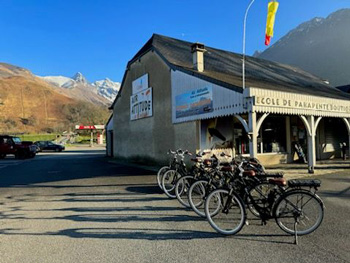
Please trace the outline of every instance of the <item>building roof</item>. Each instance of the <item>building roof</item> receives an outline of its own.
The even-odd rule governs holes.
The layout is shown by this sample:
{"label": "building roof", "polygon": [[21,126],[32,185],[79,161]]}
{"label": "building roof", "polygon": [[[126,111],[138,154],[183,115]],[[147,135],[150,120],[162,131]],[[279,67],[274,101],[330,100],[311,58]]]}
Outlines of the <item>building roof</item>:
{"label": "building roof", "polygon": [[[204,72],[199,72],[193,68],[193,59],[191,51],[191,46],[193,43],[156,34],[154,34],[132,59],[128,62],[128,67],[150,50],[157,52],[173,70],[179,70],[238,92],[243,92],[242,83],[242,55],[236,53],[205,46],[206,51],[204,54]],[[246,87],[253,87],[270,90],[302,94],[316,96],[339,99],[350,100],[350,95],[328,84],[320,78],[298,68],[292,66],[250,56],[246,56]]]}
{"label": "building roof", "polygon": [[344,92],[349,93],[350,93],[350,84],[348,85],[341,86],[335,87],[338,89]]}

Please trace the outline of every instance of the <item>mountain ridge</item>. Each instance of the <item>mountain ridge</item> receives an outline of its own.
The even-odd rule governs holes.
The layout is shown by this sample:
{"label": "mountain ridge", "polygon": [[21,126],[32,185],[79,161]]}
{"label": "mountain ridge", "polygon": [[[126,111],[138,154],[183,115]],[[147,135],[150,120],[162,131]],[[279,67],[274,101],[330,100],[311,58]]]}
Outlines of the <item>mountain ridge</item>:
{"label": "mountain ridge", "polygon": [[98,104],[94,104],[87,101],[80,100],[70,97],[59,91],[63,89],[53,85],[42,79],[36,76],[26,69],[5,63],[0,63],[0,133],[36,132],[59,132],[70,129],[74,129],[74,125],[80,124],[85,125],[89,125],[105,123],[109,115],[106,105]]}
{"label": "mountain ridge", "polygon": [[[108,77],[103,80],[100,80],[90,83],[81,72],[78,72],[71,78],[63,76],[40,76],[40,78],[56,86],[56,87],[63,88],[60,92],[72,97],[81,96],[89,101],[99,104],[104,104],[108,106],[111,102],[113,102],[120,88],[120,83],[111,81]],[[91,91],[94,95],[87,96]],[[86,94],[80,94],[83,92],[88,93]],[[73,89],[81,90],[79,92]],[[92,97],[89,100],[88,97]]]}
{"label": "mountain ridge", "polygon": [[346,85],[350,83],[350,75],[347,71],[350,67],[350,54],[348,46],[350,39],[350,9],[341,9],[330,14],[325,18],[316,17],[299,25],[290,31],[270,47],[259,54],[258,52],[255,53],[256,57],[274,61],[298,67],[305,70],[330,82],[334,86]]}

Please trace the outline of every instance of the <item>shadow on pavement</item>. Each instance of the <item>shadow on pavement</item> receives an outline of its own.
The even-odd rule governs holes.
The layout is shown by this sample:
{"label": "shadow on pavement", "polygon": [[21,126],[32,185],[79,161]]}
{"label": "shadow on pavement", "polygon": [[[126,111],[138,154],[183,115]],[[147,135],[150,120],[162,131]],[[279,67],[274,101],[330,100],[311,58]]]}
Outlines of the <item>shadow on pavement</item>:
{"label": "shadow on pavement", "polygon": [[343,198],[350,199],[350,187],[347,187],[347,188],[340,191],[322,191],[320,194],[321,197],[332,197]]}
{"label": "shadow on pavement", "polygon": [[[53,158],[39,159],[32,162],[23,162],[21,165],[11,166],[1,169],[0,179],[0,187],[25,186],[33,187],[33,184],[56,182],[99,177],[118,177],[137,176],[154,175],[154,172],[140,168],[132,167],[118,164],[108,163],[109,159],[103,156],[93,156],[93,158]],[[88,187],[98,187],[100,186],[72,185],[57,186],[52,185],[53,188]],[[49,187],[46,185],[35,185],[34,188],[41,187]]]}
{"label": "shadow on pavement", "polygon": [[163,194],[164,192],[160,189],[158,185],[152,185],[148,186],[130,186],[126,188],[127,191],[135,193],[148,194]]}
{"label": "shadow on pavement", "polygon": [[149,240],[183,240],[209,238],[217,238],[222,236],[216,233],[211,232],[197,231],[188,230],[158,229],[144,228],[146,229],[130,228],[76,228],[72,229],[66,229],[59,231],[55,232],[37,233],[25,233],[17,232],[18,229],[6,229],[0,230],[0,234],[9,235],[18,235],[41,236],[64,236],[72,238],[87,238],[110,239],[126,239]]}

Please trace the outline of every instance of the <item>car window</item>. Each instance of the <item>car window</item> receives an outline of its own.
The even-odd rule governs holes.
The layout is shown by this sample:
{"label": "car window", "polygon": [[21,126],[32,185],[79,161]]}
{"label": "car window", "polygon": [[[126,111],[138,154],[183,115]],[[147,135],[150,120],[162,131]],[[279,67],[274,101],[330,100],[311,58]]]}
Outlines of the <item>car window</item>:
{"label": "car window", "polygon": [[48,142],[48,145],[53,146],[51,145],[55,145],[51,142]]}
{"label": "car window", "polygon": [[21,142],[20,138],[16,137],[13,137],[12,139],[15,144],[21,144]]}

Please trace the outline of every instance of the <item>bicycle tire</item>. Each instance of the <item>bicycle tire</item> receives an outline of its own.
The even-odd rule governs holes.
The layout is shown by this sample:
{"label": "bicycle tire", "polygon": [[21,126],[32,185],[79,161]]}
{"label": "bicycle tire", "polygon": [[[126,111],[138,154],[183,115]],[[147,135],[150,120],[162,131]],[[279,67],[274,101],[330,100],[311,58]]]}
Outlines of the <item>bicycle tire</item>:
{"label": "bicycle tire", "polygon": [[165,172],[171,169],[170,168],[169,166],[164,166],[160,168],[157,174],[157,180],[158,186],[159,186],[161,190],[163,190],[162,183],[162,178]]}
{"label": "bicycle tire", "polygon": [[294,226],[296,219],[299,221],[297,225],[297,235],[306,235],[311,233],[317,229],[323,221],[324,215],[324,208],[322,200],[315,194],[309,191],[305,190],[293,190],[284,194],[280,198],[276,203],[274,210],[274,214],[277,225],[285,232],[289,234],[294,235],[295,233]]}
{"label": "bicycle tire", "polygon": [[[225,235],[233,235],[237,233],[244,227],[246,220],[246,212],[244,203],[239,195],[233,192],[229,195],[229,190],[223,189],[216,189],[209,194],[205,202],[205,213],[208,221],[211,226],[218,232]],[[229,205],[226,210],[224,207],[227,201]],[[229,197],[231,200],[229,201]]]}
{"label": "bicycle tire", "polygon": [[203,218],[206,217],[205,212],[205,200],[208,194],[206,189],[207,184],[209,183],[208,180],[199,180],[195,182],[191,185],[191,186],[188,193],[188,197],[190,206],[196,214]]}
{"label": "bicycle tire", "polygon": [[184,176],[177,180],[175,187],[175,193],[176,197],[178,200],[184,207],[189,208],[191,207],[189,201],[188,196],[188,192],[190,187],[194,181],[194,176]]}
{"label": "bicycle tire", "polygon": [[168,171],[164,173],[162,180],[162,187],[164,192],[169,198],[174,199],[176,198],[175,191],[175,187],[176,181],[180,178],[180,174],[177,171],[173,170],[168,170]]}

